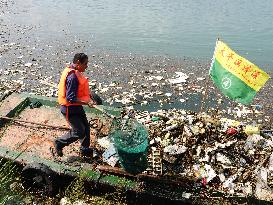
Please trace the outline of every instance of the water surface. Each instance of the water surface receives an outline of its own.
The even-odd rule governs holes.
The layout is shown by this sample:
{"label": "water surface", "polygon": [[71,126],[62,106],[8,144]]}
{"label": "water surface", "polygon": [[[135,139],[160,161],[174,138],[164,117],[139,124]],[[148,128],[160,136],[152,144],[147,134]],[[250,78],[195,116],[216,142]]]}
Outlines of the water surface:
{"label": "water surface", "polygon": [[210,59],[215,45],[215,42],[218,37],[223,40],[241,55],[247,58],[252,62],[267,70],[272,70],[273,64],[273,29],[272,25],[273,19],[273,2],[270,0],[242,0],[238,1],[232,0],[223,0],[219,1],[201,0],[190,1],[182,0],[103,0],[27,0],[23,1],[15,0],[15,3],[20,10],[25,12],[19,13],[16,17],[15,21],[38,26],[37,38],[60,38],[63,36],[77,36],[92,43],[90,47],[96,47],[108,49],[115,51],[145,55],[167,55],[176,57],[180,57],[184,56],[197,58]]}

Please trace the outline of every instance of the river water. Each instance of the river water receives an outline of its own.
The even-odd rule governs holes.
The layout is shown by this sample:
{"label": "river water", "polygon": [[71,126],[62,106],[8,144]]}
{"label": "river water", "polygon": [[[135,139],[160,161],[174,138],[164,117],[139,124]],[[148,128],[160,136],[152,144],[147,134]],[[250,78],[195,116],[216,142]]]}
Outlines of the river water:
{"label": "river water", "polygon": [[[219,97],[226,99],[218,91],[212,81],[207,80],[210,63],[214,50],[215,42],[218,37],[226,43],[239,54],[257,65],[271,75],[273,68],[273,30],[272,26],[273,18],[273,4],[271,0],[243,0],[239,1],[231,0],[224,0],[213,2],[206,0],[187,1],[183,0],[166,1],[162,0],[121,0],[117,1],[109,0],[17,0],[0,0],[0,24],[0,56],[1,66],[9,71],[2,73],[1,78],[7,84],[14,81],[23,84],[21,92],[33,92],[40,95],[54,95],[55,91],[42,83],[40,79],[57,84],[65,63],[69,63],[75,52],[86,52],[90,58],[90,67],[87,72],[87,76],[96,81],[98,85],[96,89],[105,101],[116,106],[115,102],[121,103],[120,100],[130,98],[129,94],[133,95],[138,101],[137,109],[157,110],[159,108],[169,109],[175,107],[197,111],[201,109],[200,101],[213,101],[205,105],[210,106],[222,103],[217,101]],[[272,80],[270,80],[257,95],[253,104],[271,104],[272,98]],[[176,72],[188,73],[189,79],[182,89],[169,84],[167,79],[176,78]],[[158,74],[163,80],[151,79]],[[211,94],[204,99],[204,90]],[[31,62],[31,69],[25,68]],[[227,107],[224,102],[220,106]],[[20,76],[23,71],[25,76]]]}
{"label": "river water", "polygon": [[232,0],[223,0],[219,1],[201,0],[190,1],[182,0],[174,0],[170,1],[164,0],[73,0],[24,0],[26,1],[15,0],[16,8],[21,11],[26,12],[18,12],[16,19],[13,20],[19,23],[30,24],[38,27],[37,38],[60,38],[65,35],[68,36],[76,36],[91,42],[90,49],[101,48],[121,52],[145,55],[165,55],[173,57],[190,57],[204,59],[211,59],[216,39],[220,38],[241,55],[265,70],[272,70],[273,64],[273,29],[272,25],[273,19],[273,5],[272,0],[242,0],[238,1]]}

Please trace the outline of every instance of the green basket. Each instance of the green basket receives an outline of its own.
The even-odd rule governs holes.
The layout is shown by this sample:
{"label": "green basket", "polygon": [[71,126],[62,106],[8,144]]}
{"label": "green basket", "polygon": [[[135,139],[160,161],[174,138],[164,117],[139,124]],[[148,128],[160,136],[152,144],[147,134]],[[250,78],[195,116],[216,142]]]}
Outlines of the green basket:
{"label": "green basket", "polygon": [[134,119],[130,118],[124,122],[117,120],[114,122],[111,130],[110,137],[114,144],[116,150],[118,154],[120,163],[124,170],[132,174],[137,174],[142,172],[146,170],[148,166],[147,156],[148,148],[148,132],[146,128],[140,123]]}

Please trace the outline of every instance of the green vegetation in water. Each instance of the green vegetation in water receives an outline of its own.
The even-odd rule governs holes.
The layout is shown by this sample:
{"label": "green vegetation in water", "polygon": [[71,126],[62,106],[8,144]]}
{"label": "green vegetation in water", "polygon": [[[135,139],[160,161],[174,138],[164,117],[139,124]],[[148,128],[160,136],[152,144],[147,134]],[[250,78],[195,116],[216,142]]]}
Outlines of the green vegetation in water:
{"label": "green vegetation in water", "polygon": [[[126,198],[123,191],[118,189],[115,192],[102,195],[91,195],[87,193],[87,190],[85,184],[85,179],[82,174],[80,176],[74,179],[66,189],[54,197],[50,197],[36,193],[30,193],[32,194],[26,193],[23,200],[25,202],[22,204],[34,205],[32,204],[47,205],[52,205],[67,204],[65,205],[79,204],[83,203],[84,204],[109,205],[115,204],[118,205],[124,205],[129,204],[126,202]],[[93,187],[89,187],[90,190]]]}
{"label": "green vegetation in water", "polygon": [[8,204],[22,204],[22,203],[24,196],[24,192],[20,182],[20,178],[17,175],[18,171],[16,167],[13,163],[9,161],[5,162],[2,158],[0,161],[0,167],[1,165],[0,172],[0,203],[1,205]]}
{"label": "green vegetation in water", "polygon": [[104,182],[112,185],[117,186],[121,188],[133,188],[137,187],[137,183],[131,180],[124,178],[116,176],[111,175],[107,175],[100,179],[101,182]]}
{"label": "green vegetation in water", "polygon": [[[23,199],[25,194],[21,182],[19,175],[20,172],[18,170],[15,164],[11,161],[7,161],[3,159],[0,159],[0,205],[11,204],[23,204]],[[1,139],[6,130],[8,126],[3,126],[0,135],[0,139]]]}
{"label": "green vegetation in water", "polygon": [[126,202],[125,195],[124,195],[122,190],[116,190],[116,192],[111,193],[103,195],[104,196],[90,196],[86,191],[84,183],[84,173],[81,173],[79,177],[74,180],[66,189],[62,197],[60,193],[59,197],[68,201],[72,204],[76,202],[77,201],[83,201],[88,204],[105,205],[115,204],[119,205],[123,205],[127,204]]}
{"label": "green vegetation in water", "polygon": [[80,174],[80,177],[75,179],[66,189],[64,193],[65,198],[66,197],[73,203],[78,200],[81,200],[87,198],[87,197],[84,186],[84,180],[82,176]]}
{"label": "green vegetation in water", "polygon": [[[140,204],[136,202],[138,201],[133,202],[133,201],[128,202],[124,193],[124,186],[128,183],[126,180],[122,181],[119,181],[122,185],[123,188],[117,188],[115,192],[109,193],[103,195],[97,196],[92,196],[87,193],[85,183],[85,173],[80,173],[79,177],[74,179],[68,187],[64,191],[60,193],[55,197],[51,198],[44,195],[40,195],[33,193],[30,194],[23,190],[20,179],[18,176],[19,171],[13,163],[9,161],[5,162],[2,158],[0,161],[1,168],[0,169],[0,205],[13,204],[15,205],[28,204],[56,205],[62,203],[67,205],[75,203],[93,204],[100,205],[110,205],[114,204],[119,205],[133,204]],[[200,196],[195,200],[193,199],[194,204],[206,204],[208,205],[213,204],[226,205],[231,204],[229,200],[221,199],[211,199],[204,197]],[[90,186],[89,189],[93,189]]]}

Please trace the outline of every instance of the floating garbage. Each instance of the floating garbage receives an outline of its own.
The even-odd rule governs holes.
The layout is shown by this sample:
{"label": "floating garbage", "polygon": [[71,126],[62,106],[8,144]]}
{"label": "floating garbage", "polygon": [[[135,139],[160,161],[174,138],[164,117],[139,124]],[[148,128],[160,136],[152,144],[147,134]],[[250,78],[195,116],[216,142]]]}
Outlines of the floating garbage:
{"label": "floating garbage", "polygon": [[111,166],[114,167],[118,161],[119,160],[118,157],[117,153],[113,144],[111,143],[108,148],[102,155],[103,159],[103,162],[105,162]]}
{"label": "floating garbage", "polygon": [[[182,177],[190,178],[195,181],[196,187],[202,187],[207,190],[224,193],[228,196],[255,196],[259,199],[270,200],[273,186],[273,138],[272,131],[268,130],[264,130],[262,125],[253,123],[249,124],[235,120],[206,113],[198,113],[182,110],[173,109],[169,110],[159,110],[155,112],[137,111],[127,110],[131,117],[147,128],[148,132],[148,166],[144,173],[165,177],[171,177],[174,179],[178,179]],[[109,141],[108,137],[97,140],[102,147],[107,147]],[[104,162],[113,166],[118,166],[117,161],[113,163],[105,158]],[[124,118],[125,122],[128,122],[128,118]],[[140,165],[138,162],[134,167]],[[256,174],[262,171],[259,176]],[[190,193],[187,197],[191,197]],[[129,132],[128,136],[131,136]],[[124,161],[120,162],[124,164]],[[114,159],[119,160],[119,158]]]}
{"label": "floating garbage", "polygon": [[177,76],[177,78],[171,79],[169,79],[169,81],[171,84],[175,84],[186,83],[188,78],[190,77],[186,74],[181,72],[175,72]]}
{"label": "floating garbage", "polygon": [[[249,196],[254,194],[259,199],[271,200],[273,191],[273,135],[262,135],[262,125],[256,124],[248,124],[234,120],[217,116],[211,116],[205,113],[196,113],[183,110],[171,109],[173,110],[159,110],[156,112],[146,112],[135,111],[132,117],[147,128],[149,133],[148,166],[146,173],[177,178],[185,177],[190,178],[195,181],[198,188],[200,186],[206,189],[223,192],[227,195],[238,196]],[[105,144],[105,139],[100,141],[100,144]],[[191,197],[190,193],[187,197]]]}
{"label": "floating garbage", "polygon": [[31,67],[32,65],[32,63],[27,63],[26,62],[25,67]]}

